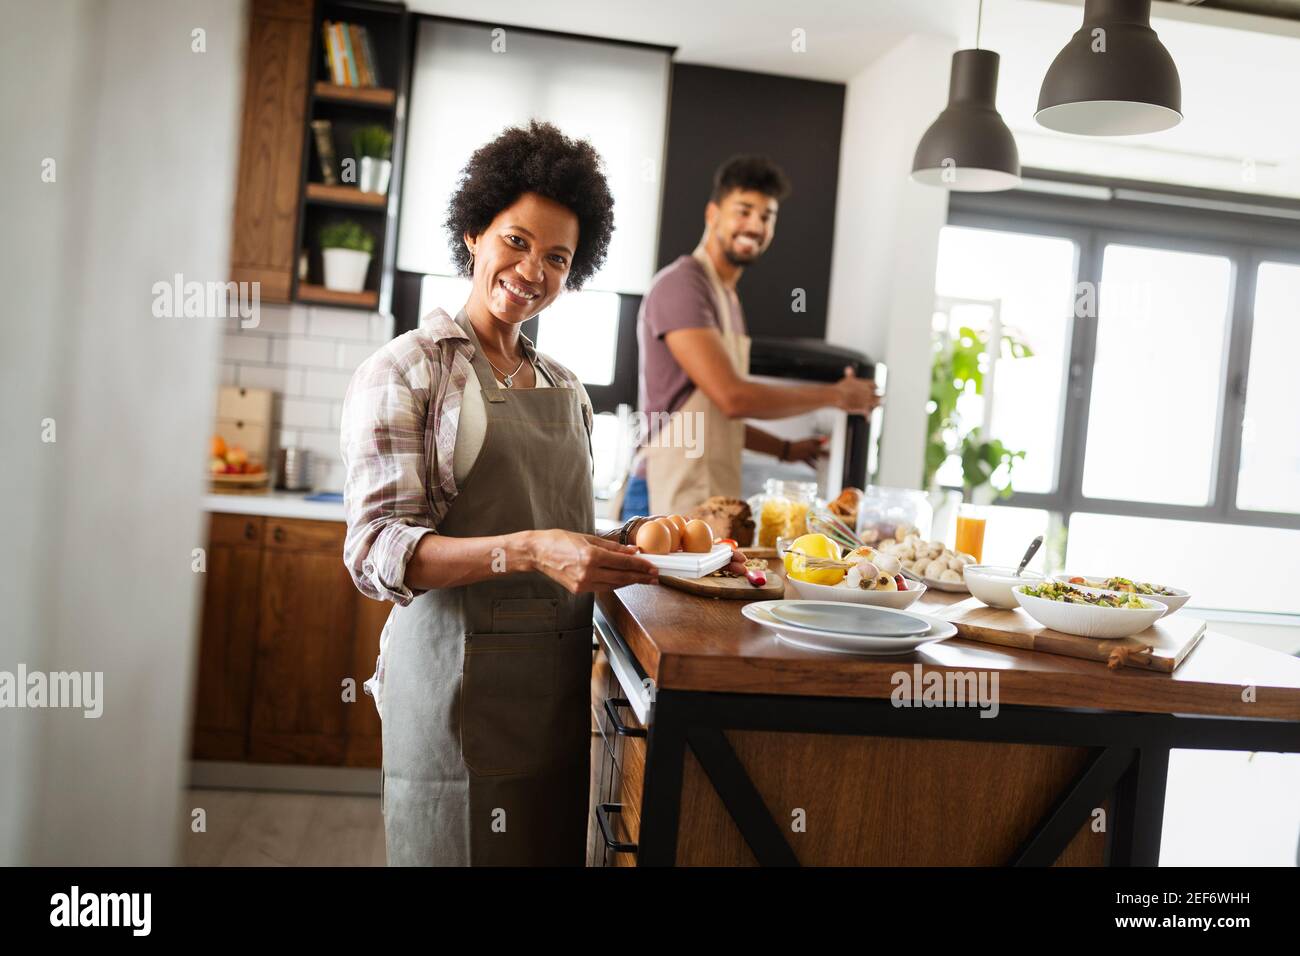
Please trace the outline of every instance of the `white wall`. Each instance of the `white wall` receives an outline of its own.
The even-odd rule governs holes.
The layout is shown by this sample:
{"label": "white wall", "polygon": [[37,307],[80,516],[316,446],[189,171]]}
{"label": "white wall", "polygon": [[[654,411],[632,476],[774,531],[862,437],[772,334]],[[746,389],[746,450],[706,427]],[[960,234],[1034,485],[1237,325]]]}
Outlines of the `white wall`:
{"label": "white wall", "polygon": [[[9,6],[0,41],[0,100],[6,120],[5,149],[0,152],[6,225],[0,259],[6,266],[5,346],[0,351],[0,415],[5,446],[0,492],[6,546],[0,552],[0,670],[103,671],[104,710],[99,719],[86,719],[79,710],[6,710],[0,720],[0,864],[139,864],[173,863],[190,702],[200,576],[191,571],[191,550],[203,544],[199,500],[204,487],[204,455],[216,388],[218,323],[205,318],[162,319],[152,316],[153,284],[178,273],[197,281],[224,281],[228,263],[245,28],[242,3],[207,4],[198,0],[45,0]],[[191,52],[191,30],[206,30],[206,53]],[[41,441],[42,419],[54,418],[56,442]],[[55,159],[56,181],[41,182],[42,160]]]}
{"label": "white wall", "polygon": [[916,143],[946,104],[950,60],[956,42],[940,37],[912,34],[848,83],[845,105],[827,331],[829,342],[863,351],[888,365],[888,377],[878,483],[889,486],[918,487],[922,478],[931,356],[931,321],[939,232],[947,218],[947,192],[911,183],[909,176]]}

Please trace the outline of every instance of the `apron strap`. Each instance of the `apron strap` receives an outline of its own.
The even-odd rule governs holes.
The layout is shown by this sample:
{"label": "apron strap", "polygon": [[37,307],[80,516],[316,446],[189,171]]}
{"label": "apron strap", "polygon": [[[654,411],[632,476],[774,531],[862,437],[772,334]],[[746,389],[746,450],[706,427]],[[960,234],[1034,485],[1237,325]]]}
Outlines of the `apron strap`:
{"label": "apron strap", "polygon": [[505,395],[487,361],[475,331],[464,310],[462,308],[455,320],[470,338],[472,349],[471,363],[479,382],[485,402],[502,403],[506,401]]}
{"label": "apron strap", "polygon": [[719,315],[720,327],[724,337],[734,334],[729,296],[714,267],[702,241],[693,251],[691,255],[701,265],[712,289]]}

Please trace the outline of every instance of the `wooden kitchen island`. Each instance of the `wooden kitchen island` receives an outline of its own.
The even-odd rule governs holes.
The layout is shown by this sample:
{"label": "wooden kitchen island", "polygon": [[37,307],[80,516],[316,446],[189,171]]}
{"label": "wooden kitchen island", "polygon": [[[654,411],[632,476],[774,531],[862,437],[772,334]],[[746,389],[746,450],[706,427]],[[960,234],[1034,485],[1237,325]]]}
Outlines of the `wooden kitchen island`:
{"label": "wooden kitchen island", "polygon": [[[1099,663],[954,639],[890,659],[800,651],[740,615],[741,602],[694,597],[666,587],[638,585],[600,596],[596,616],[600,648],[593,676],[593,806],[589,862],[602,865],[1155,865],[1159,855],[1168,754],[1172,748],[1300,752],[1300,660],[1209,632],[1173,675],[1127,668],[1112,671]],[[998,712],[992,719],[970,706],[901,707],[891,700],[900,674],[935,673],[998,676]],[[915,610],[942,616],[947,596],[925,596]]]}

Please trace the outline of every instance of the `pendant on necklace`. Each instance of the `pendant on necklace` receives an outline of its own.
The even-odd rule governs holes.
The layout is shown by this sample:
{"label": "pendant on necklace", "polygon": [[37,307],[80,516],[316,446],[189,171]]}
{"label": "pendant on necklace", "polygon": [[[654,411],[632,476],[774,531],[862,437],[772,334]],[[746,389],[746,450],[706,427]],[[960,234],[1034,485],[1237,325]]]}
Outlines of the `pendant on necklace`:
{"label": "pendant on necklace", "polygon": [[511,375],[507,374],[503,380],[504,387],[508,389],[512,387],[512,382],[513,380]]}

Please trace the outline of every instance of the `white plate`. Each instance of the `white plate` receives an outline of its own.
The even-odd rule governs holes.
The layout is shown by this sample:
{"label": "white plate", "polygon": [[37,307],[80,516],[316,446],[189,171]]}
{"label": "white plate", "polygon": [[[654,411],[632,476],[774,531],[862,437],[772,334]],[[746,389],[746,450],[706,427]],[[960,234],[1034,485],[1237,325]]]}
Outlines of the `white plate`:
{"label": "white plate", "polygon": [[908,591],[880,591],[852,588],[842,584],[833,586],[800,581],[786,575],[787,583],[799,597],[810,600],[833,601],[851,604],[885,607],[897,610],[906,609],[916,602],[928,589],[925,584],[907,579]]}
{"label": "white plate", "polygon": [[972,564],[963,567],[963,578],[973,596],[988,606],[1003,609],[1014,609],[1019,606],[1012,592],[1012,588],[1021,584],[1039,585],[1043,580],[1043,575],[1026,570],[1020,576],[1016,576],[1014,567]]}
{"label": "white plate", "polygon": [[1131,636],[1147,629],[1166,612],[1166,606],[1144,596],[1139,599],[1151,607],[1141,608],[1111,608],[1049,600],[1024,594],[1026,585],[1018,585],[1012,592],[1023,609],[1036,621],[1044,626],[1063,633],[1097,639],[1117,639]]}
{"label": "white plate", "polygon": [[922,645],[947,639],[957,635],[957,630],[953,625],[932,616],[909,611],[907,615],[926,621],[931,629],[925,634],[906,637],[872,637],[811,630],[787,624],[772,616],[768,610],[775,601],[750,602],[742,606],[741,613],[749,619],[773,630],[779,639],[788,644],[812,650],[868,656],[895,656],[907,653]]}
{"label": "white plate", "polygon": [[798,600],[784,600],[769,609],[771,616],[787,624],[810,630],[832,632],[857,636],[890,637],[914,636],[929,633],[929,624],[918,616],[904,614],[884,608],[833,602]]}
{"label": "white plate", "polygon": [[733,550],[730,545],[720,544],[713,546],[710,552],[702,553],[675,552],[667,555],[656,555],[639,552],[639,556],[649,560],[664,574],[686,578],[698,578],[706,576],[726,566],[729,562]]}
{"label": "white plate", "polygon": [[[1170,590],[1175,591],[1174,595],[1137,595],[1138,597],[1155,601],[1168,607],[1167,615],[1171,615],[1185,605],[1190,598],[1190,592],[1181,589],[1165,586]],[[1069,578],[1074,577],[1082,577],[1088,580],[1097,580],[1104,581],[1107,576],[1057,574],[1052,579],[1062,583],[1070,583]],[[1126,595],[1130,592],[1101,588],[1090,585],[1078,585],[1070,585],[1094,593],[1101,593]]]}

